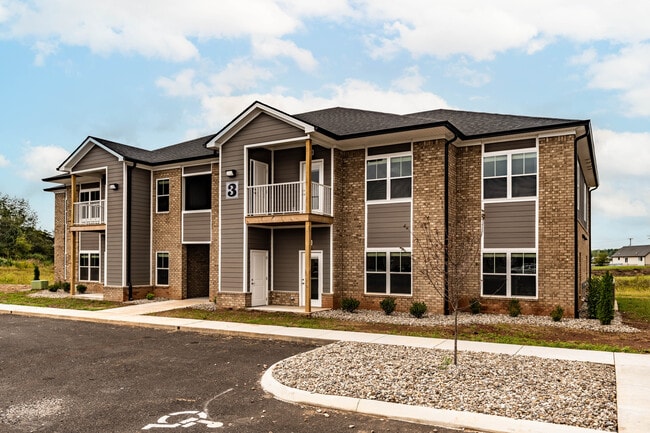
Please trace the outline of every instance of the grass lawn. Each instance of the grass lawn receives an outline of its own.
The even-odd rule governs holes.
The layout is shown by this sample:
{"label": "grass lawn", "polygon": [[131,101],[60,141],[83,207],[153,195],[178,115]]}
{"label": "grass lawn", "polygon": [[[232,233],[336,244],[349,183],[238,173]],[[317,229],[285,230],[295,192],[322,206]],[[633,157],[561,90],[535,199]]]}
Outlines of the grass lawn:
{"label": "grass lawn", "polygon": [[643,276],[625,277],[616,277],[616,297],[620,311],[628,318],[634,321],[643,322],[650,324],[650,276],[644,274]]}
{"label": "grass lawn", "polygon": [[29,284],[34,278],[34,265],[37,264],[39,267],[41,280],[46,280],[51,283],[54,283],[53,265],[52,263],[35,263],[29,260],[15,260],[8,261],[3,259],[0,263],[0,284]]}
{"label": "grass lawn", "polygon": [[59,298],[31,297],[27,295],[39,291],[33,290],[31,291],[14,292],[6,293],[0,292],[0,303],[8,304],[55,308],[72,309],[94,311],[123,306],[123,304],[118,302],[101,301],[81,299],[68,297],[69,298]]}

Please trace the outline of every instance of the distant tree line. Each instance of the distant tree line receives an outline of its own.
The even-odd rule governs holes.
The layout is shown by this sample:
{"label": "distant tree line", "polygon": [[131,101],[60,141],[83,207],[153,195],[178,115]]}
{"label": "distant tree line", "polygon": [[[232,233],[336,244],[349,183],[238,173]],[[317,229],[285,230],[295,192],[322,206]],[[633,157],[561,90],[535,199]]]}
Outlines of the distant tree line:
{"label": "distant tree line", "polygon": [[619,249],[603,249],[601,250],[594,250],[591,252],[593,260],[594,265],[599,266],[604,266],[609,264],[611,256]]}
{"label": "distant tree line", "polygon": [[45,261],[52,261],[54,252],[53,237],[49,232],[37,228],[38,218],[25,199],[14,197],[0,193],[0,257],[11,259],[24,259],[33,258]]}

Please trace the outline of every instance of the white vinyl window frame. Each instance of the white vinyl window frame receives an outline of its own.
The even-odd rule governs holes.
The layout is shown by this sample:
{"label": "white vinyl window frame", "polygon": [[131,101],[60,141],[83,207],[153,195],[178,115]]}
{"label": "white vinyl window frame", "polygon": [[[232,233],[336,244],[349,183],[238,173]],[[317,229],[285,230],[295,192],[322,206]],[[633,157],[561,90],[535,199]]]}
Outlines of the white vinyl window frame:
{"label": "white vinyl window frame", "polygon": [[[364,165],[365,175],[365,201],[370,204],[394,202],[404,202],[411,201],[413,196],[413,156],[412,151],[372,155],[368,155],[366,150],[365,167]],[[391,182],[403,179],[410,179],[410,192],[408,196],[400,197],[392,197],[392,191]],[[368,186],[370,182],[381,182],[385,182],[385,193],[383,198],[368,198]],[[408,172],[405,173],[400,163],[399,174],[393,175],[392,167],[394,162],[403,162],[404,158],[410,161]],[[377,172],[383,161],[385,165],[385,174],[378,174]],[[375,167],[371,169],[371,165]]]}
{"label": "white vinyl window frame", "polygon": [[[512,249],[484,249],[481,256],[481,296],[487,298],[509,299],[513,298],[525,300],[537,300],[539,297],[539,268],[538,264],[539,256],[536,249],[528,249],[514,248]],[[535,292],[534,296],[517,294],[516,296],[512,294],[512,277],[520,275],[535,278]],[[491,294],[485,292],[485,284],[486,276],[504,276],[506,285],[505,290],[505,294]],[[531,268],[525,269],[522,268],[522,272],[513,271],[512,262],[513,255],[535,255],[535,272],[531,272]],[[485,255],[505,255],[505,272],[490,272],[490,270],[485,268]],[[524,260],[523,267],[526,264]]]}
{"label": "white vinyl window frame", "polygon": [[[156,258],[156,268],[155,266],[156,271],[155,280],[156,286],[169,286],[169,257],[170,255],[168,251],[157,251],[155,256]],[[159,275],[159,271],[165,271],[167,276],[167,281],[163,283],[160,282]],[[166,264],[166,267],[161,265],[160,259],[167,259],[162,264]]]}
{"label": "white vinyl window frame", "polygon": [[[538,199],[539,191],[539,153],[537,147],[522,148],[504,151],[490,152],[483,152],[481,170],[482,175],[481,190],[481,197],[484,202],[491,202]],[[531,195],[513,196],[513,179],[529,176],[535,176],[535,194]],[[506,187],[506,192],[505,196],[499,197],[493,197],[485,198],[485,180],[505,179]],[[525,171],[522,173],[513,174],[513,159],[517,157],[530,157],[533,153],[535,157],[535,169],[534,173]],[[506,161],[506,170],[505,174],[496,172],[497,160],[503,160],[504,157]],[[486,175],[486,164],[488,159],[494,159],[495,169],[495,173]]]}
{"label": "white vinyl window frame", "polygon": [[[365,250],[364,261],[364,294],[369,295],[403,297],[411,297],[413,293],[412,253],[410,248],[370,248]],[[409,275],[409,293],[398,293],[394,292],[391,286],[391,275]],[[409,258],[409,262],[408,266],[410,270],[407,272],[400,270],[395,272],[391,268],[391,255],[395,256],[400,255],[401,262],[401,256],[405,256]],[[384,276],[385,289],[383,292],[375,291],[368,291],[368,280],[369,274],[372,275]],[[369,257],[374,255],[377,258],[377,255],[383,255],[385,262],[385,269],[378,271],[376,266],[374,270],[369,270]]]}
{"label": "white vinyl window frame", "polygon": [[[155,192],[156,196],[156,213],[169,213],[170,203],[170,178],[161,178],[156,180],[155,188],[156,188]],[[160,210],[160,198],[164,196],[167,200],[167,210]],[[166,184],[166,193],[160,193],[160,184]]]}
{"label": "white vinyl window frame", "polygon": [[[101,255],[99,250],[83,250],[79,252],[77,273],[79,281],[88,282],[101,282]],[[97,276],[95,280],[92,276],[94,270]],[[82,271],[84,271],[85,278],[82,277]]]}

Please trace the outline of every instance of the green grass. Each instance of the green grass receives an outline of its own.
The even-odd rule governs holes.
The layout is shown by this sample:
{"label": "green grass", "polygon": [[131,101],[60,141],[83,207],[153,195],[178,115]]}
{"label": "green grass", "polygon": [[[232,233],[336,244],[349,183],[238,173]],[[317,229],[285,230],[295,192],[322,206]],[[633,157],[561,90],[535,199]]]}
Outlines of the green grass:
{"label": "green grass", "polygon": [[39,266],[41,280],[46,280],[50,282],[54,282],[53,265],[52,263],[36,263],[30,260],[9,260],[3,259],[0,265],[0,284],[30,284],[34,276],[34,263]]}
{"label": "green grass", "polygon": [[603,271],[614,270],[627,271],[640,270],[644,270],[644,266],[634,266],[614,265],[607,265],[603,266],[593,266],[592,269],[594,271]]}
{"label": "green grass", "polygon": [[623,277],[616,277],[616,297],[620,311],[625,314],[631,319],[637,321],[642,321],[650,323],[650,276],[644,275],[645,276]]}
{"label": "green grass", "polygon": [[69,298],[58,298],[30,297],[26,295],[39,291],[30,291],[7,293],[0,293],[0,303],[8,304],[55,308],[95,311],[118,307],[124,304],[116,302],[80,299],[68,297]]}

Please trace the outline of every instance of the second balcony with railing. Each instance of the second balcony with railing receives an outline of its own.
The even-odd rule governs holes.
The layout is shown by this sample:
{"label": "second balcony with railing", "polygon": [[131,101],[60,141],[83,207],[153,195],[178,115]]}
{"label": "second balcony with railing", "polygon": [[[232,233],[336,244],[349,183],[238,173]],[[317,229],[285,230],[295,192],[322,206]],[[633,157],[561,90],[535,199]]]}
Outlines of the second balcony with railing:
{"label": "second balcony with railing", "polygon": [[290,182],[261,185],[249,186],[247,190],[247,204],[246,213],[247,217],[287,216],[311,214],[324,217],[332,217],[332,187],[312,181],[311,188],[311,212],[306,212],[306,186],[304,181]]}
{"label": "second balcony with railing", "polygon": [[92,201],[74,202],[74,225],[79,226],[88,226],[105,224],[105,207],[104,209],[105,200],[96,200]]}

